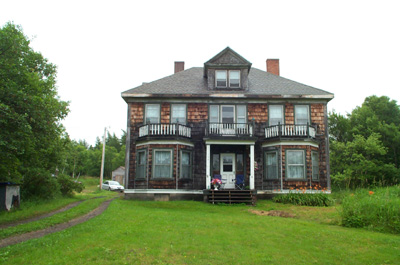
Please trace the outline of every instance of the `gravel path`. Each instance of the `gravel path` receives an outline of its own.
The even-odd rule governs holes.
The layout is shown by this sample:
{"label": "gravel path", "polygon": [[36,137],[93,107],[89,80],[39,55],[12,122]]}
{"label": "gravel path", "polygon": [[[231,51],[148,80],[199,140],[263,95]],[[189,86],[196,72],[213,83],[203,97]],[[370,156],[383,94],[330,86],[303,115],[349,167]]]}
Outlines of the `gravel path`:
{"label": "gravel path", "polygon": [[[76,218],[65,223],[62,223],[42,230],[34,231],[27,233],[6,238],[0,241],[0,248],[26,241],[31,239],[38,238],[42,237],[48,234],[60,231],[76,225],[87,221],[94,217],[98,216],[105,210],[106,210],[109,205],[114,198],[104,202],[97,208],[93,210],[87,214]],[[40,217],[44,218],[43,215]],[[75,206],[69,207],[71,208]],[[68,205],[69,206],[72,204]],[[26,221],[28,220],[23,220]]]}

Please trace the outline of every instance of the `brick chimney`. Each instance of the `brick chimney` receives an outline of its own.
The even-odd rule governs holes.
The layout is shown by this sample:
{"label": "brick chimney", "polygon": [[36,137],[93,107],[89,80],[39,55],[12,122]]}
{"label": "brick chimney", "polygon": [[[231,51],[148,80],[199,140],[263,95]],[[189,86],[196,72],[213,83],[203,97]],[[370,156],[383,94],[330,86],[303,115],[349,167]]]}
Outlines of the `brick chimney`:
{"label": "brick chimney", "polygon": [[280,75],[279,68],[279,59],[267,59],[266,62],[267,68],[267,72],[271,73],[275,75]]}
{"label": "brick chimney", "polygon": [[184,70],[184,62],[182,61],[175,61],[175,66],[174,73],[177,73]]}

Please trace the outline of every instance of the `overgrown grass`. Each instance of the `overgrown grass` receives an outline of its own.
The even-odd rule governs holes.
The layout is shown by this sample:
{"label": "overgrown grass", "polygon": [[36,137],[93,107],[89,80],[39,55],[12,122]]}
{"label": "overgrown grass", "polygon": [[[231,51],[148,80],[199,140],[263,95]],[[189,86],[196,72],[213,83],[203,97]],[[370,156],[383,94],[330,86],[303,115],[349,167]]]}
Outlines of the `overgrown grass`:
{"label": "overgrown grass", "polygon": [[[60,232],[12,246],[0,249],[0,263],[9,264],[163,264],[397,264],[400,257],[400,237],[393,235],[323,224],[296,219],[255,215],[249,212],[250,206],[223,207],[197,202],[186,201],[168,202],[153,202],[114,200],[103,214],[87,222]],[[273,203],[260,201],[256,209],[277,205]],[[314,210],[326,209],[330,207],[313,207]]]}
{"label": "overgrown grass", "polygon": [[342,211],[341,209],[342,225],[349,227],[361,227],[377,231],[387,232],[400,234],[400,186],[393,186],[395,187],[379,188],[371,190],[361,189],[357,190],[344,198],[342,202]]}
{"label": "overgrown grass", "polygon": [[281,194],[274,197],[273,196],[273,201],[281,203],[288,203],[296,205],[305,206],[329,206],[333,204],[333,200],[327,195],[329,194],[321,193],[289,193],[287,194]]}

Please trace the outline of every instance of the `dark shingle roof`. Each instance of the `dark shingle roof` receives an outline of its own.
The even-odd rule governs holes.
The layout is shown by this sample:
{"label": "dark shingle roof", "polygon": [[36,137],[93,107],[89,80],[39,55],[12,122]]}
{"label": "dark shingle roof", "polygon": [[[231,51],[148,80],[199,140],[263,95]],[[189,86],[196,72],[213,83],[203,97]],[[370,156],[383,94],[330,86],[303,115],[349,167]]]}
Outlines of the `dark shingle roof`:
{"label": "dark shingle roof", "polygon": [[214,90],[209,90],[207,86],[207,79],[203,77],[203,67],[194,67],[160,79],[149,83],[144,83],[140,86],[126,91],[122,93],[122,97],[126,99],[132,97],[168,97],[172,96],[181,97],[189,97],[187,96],[197,97],[218,96],[212,94],[239,94],[245,97],[283,97],[288,98],[292,97],[297,98],[301,97],[330,99],[333,98],[333,94],[328,92],[287,79],[255,68],[251,68],[248,78],[248,90],[245,91],[241,90],[230,91]]}

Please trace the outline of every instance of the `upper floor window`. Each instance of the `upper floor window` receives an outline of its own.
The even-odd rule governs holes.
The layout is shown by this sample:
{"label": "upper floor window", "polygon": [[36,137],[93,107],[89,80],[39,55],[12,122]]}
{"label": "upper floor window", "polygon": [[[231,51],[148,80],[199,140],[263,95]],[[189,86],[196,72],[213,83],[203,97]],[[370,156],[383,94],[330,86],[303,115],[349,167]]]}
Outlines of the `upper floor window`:
{"label": "upper floor window", "polygon": [[216,70],[216,87],[221,88],[227,88],[225,87],[234,88],[239,88],[240,86],[240,70],[228,70],[230,71],[224,70]]}
{"label": "upper floor window", "polygon": [[209,117],[210,123],[222,123],[227,124],[238,123],[243,124],[247,122],[247,115],[246,106],[244,105],[211,105],[209,111]]}
{"label": "upper floor window", "polygon": [[177,123],[185,125],[186,123],[186,105],[184,104],[172,104],[171,107],[171,123]]}
{"label": "upper floor window", "polygon": [[280,124],[284,124],[283,105],[270,105],[269,108],[269,126],[272,126]]}
{"label": "upper floor window", "polygon": [[310,123],[309,107],[308,105],[296,105],[294,106],[295,110],[295,124],[298,125],[306,125],[304,124]]}
{"label": "upper floor window", "polygon": [[152,123],[150,124],[156,123],[160,123],[160,105],[158,104],[146,104],[145,109],[145,123],[147,124]]}

